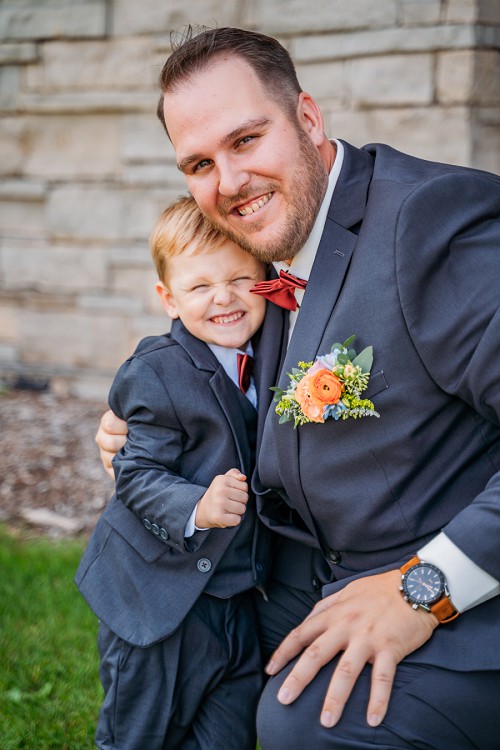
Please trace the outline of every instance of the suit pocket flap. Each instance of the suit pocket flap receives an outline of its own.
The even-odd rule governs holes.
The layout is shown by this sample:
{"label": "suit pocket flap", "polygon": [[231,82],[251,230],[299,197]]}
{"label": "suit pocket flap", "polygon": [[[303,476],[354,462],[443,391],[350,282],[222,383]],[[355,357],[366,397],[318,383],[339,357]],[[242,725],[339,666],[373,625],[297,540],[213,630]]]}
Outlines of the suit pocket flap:
{"label": "suit pocket flap", "polygon": [[371,399],[376,395],[381,392],[387,389],[389,386],[386,379],[384,371],[382,370],[375,373],[370,374],[370,378],[368,384],[367,390],[362,394],[362,398]]}

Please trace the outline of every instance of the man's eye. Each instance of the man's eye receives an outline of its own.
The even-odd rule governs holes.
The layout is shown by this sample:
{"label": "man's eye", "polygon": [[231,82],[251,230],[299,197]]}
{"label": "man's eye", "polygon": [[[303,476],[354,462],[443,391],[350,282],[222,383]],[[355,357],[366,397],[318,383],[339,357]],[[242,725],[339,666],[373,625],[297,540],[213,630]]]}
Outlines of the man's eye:
{"label": "man's eye", "polygon": [[254,139],[254,136],[250,135],[246,135],[248,136],[245,136],[238,141],[238,145],[239,144],[243,145],[250,142]]}
{"label": "man's eye", "polygon": [[205,159],[207,160],[202,160],[195,165],[193,169],[193,173],[201,170],[211,164],[211,160]]}

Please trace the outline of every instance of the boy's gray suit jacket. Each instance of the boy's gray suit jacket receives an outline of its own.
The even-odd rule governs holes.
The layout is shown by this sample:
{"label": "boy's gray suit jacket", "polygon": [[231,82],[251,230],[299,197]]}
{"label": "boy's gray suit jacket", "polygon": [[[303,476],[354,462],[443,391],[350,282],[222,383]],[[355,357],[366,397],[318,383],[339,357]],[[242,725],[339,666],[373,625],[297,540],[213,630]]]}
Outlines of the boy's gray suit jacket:
{"label": "boy's gray suit jacket", "polygon": [[[251,449],[236,387],[208,347],[189,333],[179,321],[174,321],[170,335],[146,338],[118,372],[110,393],[110,406],[116,414],[128,420],[129,432],[127,444],[114,461],[120,491],[114,495],[97,523],[76,573],[75,582],[94,612],[112,631],[131,644],[144,647],[164,639],[175,630],[208,583],[239,527],[202,531],[187,539],[183,538],[186,524],[195,506],[215,476],[236,467],[251,478]],[[251,564],[256,583],[266,576],[268,530],[262,526],[260,535],[255,529]]]}

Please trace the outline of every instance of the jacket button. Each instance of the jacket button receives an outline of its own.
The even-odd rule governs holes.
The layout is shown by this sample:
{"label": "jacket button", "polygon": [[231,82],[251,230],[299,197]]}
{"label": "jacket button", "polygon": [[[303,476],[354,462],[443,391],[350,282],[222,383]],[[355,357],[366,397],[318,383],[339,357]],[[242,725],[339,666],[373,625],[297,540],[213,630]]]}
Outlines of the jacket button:
{"label": "jacket button", "polygon": [[160,530],[159,526],[155,523],[154,522],[151,526],[151,530],[155,535],[159,535],[160,531]]}
{"label": "jacket button", "polygon": [[337,551],[330,549],[327,554],[327,558],[330,563],[334,564],[338,564],[340,563],[342,559],[342,555]]}
{"label": "jacket button", "polygon": [[313,589],[317,591],[318,590],[321,588],[321,584],[320,580],[316,577],[315,577],[312,579],[312,583]]}
{"label": "jacket button", "polygon": [[197,561],[197,568],[199,572],[203,573],[207,573],[211,570],[212,564],[210,560],[206,558],[202,558]]}
{"label": "jacket button", "polygon": [[152,525],[150,521],[146,518],[143,519],[143,524],[146,529],[149,530],[150,530]]}
{"label": "jacket button", "polygon": [[169,539],[169,535],[166,529],[162,527],[161,529],[160,527],[160,538],[165,541]]}

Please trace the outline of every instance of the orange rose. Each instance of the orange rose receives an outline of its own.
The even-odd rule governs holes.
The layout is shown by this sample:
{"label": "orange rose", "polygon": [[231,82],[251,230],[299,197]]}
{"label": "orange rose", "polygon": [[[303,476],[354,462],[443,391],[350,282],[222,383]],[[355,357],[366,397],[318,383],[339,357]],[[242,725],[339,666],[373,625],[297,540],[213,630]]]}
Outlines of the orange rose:
{"label": "orange rose", "polygon": [[319,369],[309,377],[308,389],[312,399],[314,401],[321,406],[338,403],[342,393],[342,384],[336,375],[326,369]]}
{"label": "orange rose", "polygon": [[307,376],[304,376],[297,386],[295,392],[295,398],[299,404],[305,416],[312,421],[323,423],[324,421],[322,416],[324,405],[314,400],[309,389],[311,378]]}

